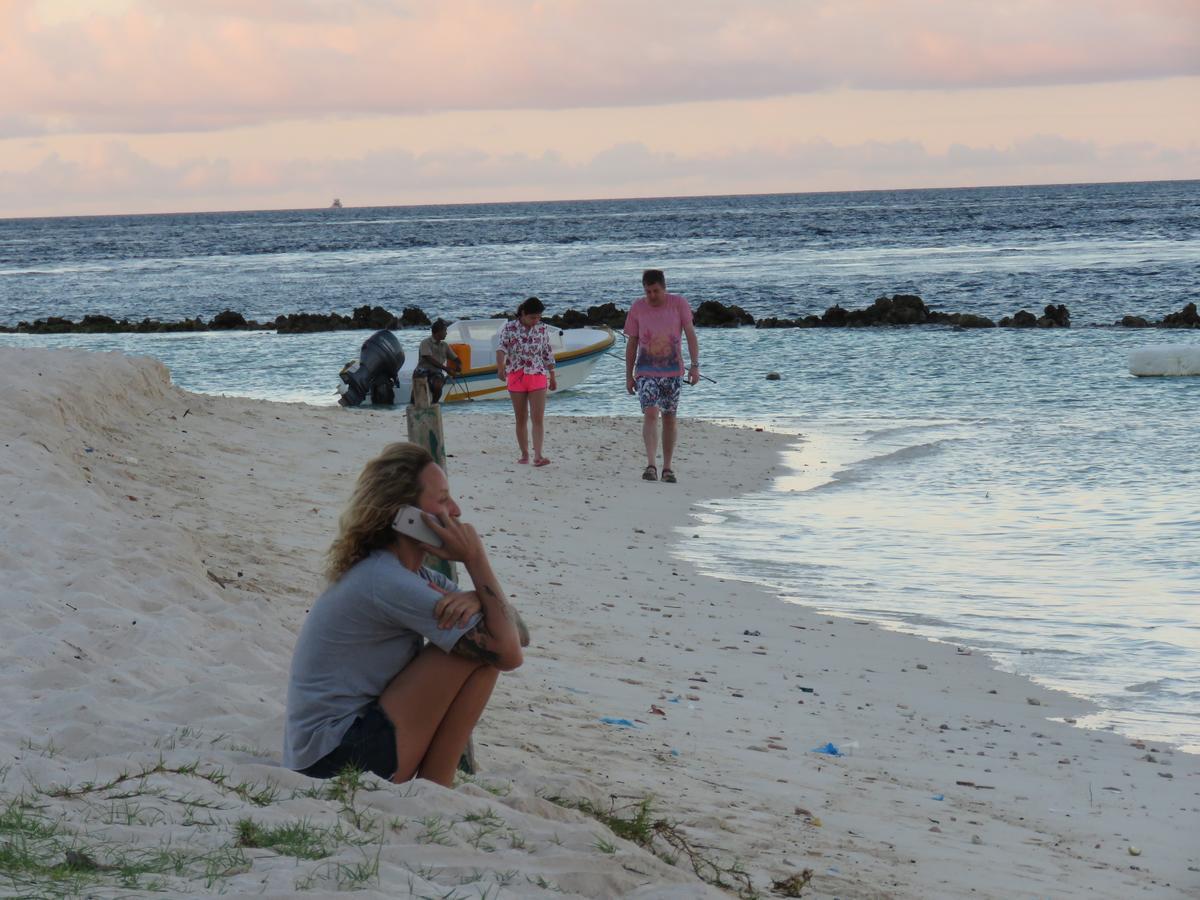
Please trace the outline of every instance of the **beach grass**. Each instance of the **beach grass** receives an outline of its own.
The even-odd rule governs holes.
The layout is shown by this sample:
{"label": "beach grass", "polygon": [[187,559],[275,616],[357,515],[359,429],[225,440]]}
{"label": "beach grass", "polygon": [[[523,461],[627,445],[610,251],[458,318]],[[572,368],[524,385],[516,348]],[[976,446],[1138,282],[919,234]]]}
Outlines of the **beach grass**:
{"label": "beach grass", "polygon": [[[202,888],[219,892],[224,881],[252,870],[257,860],[278,857],[317,861],[354,849],[361,860],[330,860],[297,880],[296,888],[333,886],[349,890],[378,880],[379,856],[389,823],[393,831],[404,828],[402,821],[369,814],[357,801],[363,793],[379,787],[352,769],[311,789],[285,791],[272,781],[235,780],[221,767],[198,761],[169,764],[162,758],[102,780],[40,786],[32,783],[18,794],[0,793],[0,892],[39,898],[80,896],[103,890],[150,892]],[[315,796],[336,803],[336,820],[322,825],[304,817],[267,822],[246,814],[248,809],[265,810],[286,800]],[[197,780],[205,790],[196,792],[178,789],[180,779]],[[143,844],[143,833],[171,832],[173,837]],[[198,841],[180,840],[180,828],[204,838]]]}
{"label": "beach grass", "polygon": [[322,859],[329,856],[337,845],[344,842],[344,835],[335,827],[319,827],[304,819],[278,825],[266,825],[247,818],[239,820],[234,827],[239,847],[268,849],[280,854],[303,859]]}
{"label": "beach grass", "polygon": [[[594,818],[609,829],[615,836],[644,848],[672,866],[686,862],[697,877],[709,884],[727,891],[744,900],[753,900],[762,896],[741,860],[722,860],[717,850],[702,845],[687,836],[680,824],[654,815],[653,797],[644,797],[619,805],[617,796],[610,796],[608,808],[601,806],[586,798],[573,798],[547,794],[544,799],[564,807],[576,810]],[[773,890],[782,896],[799,897],[812,876],[811,870],[807,869],[774,882]],[[599,836],[593,847],[604,854],[615,854],[619,847],[605,836]]]}
{"label": "beach grass", "polygon": [[15,890],[28,897],[70,897],[86,893],[89,888],[102,884],[131,890],[154,891],[169,889],[169,878],[184,879],[211,889],[217,881],[249,870],[251,863],[239,846],[220,846],[203,850],[162,845],[154,847],[123,847],[98,835],[82,836],[67,827],[65,816],[48,814],[45,798],[24,794],[8,799],[0,811],[0,876]]}

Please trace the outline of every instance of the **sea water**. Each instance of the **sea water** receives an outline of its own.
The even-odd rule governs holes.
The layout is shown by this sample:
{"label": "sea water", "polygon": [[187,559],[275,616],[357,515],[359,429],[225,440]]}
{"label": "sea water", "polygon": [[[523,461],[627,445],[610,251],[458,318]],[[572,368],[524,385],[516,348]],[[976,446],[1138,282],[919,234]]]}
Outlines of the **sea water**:
{"label": "sea water", "polygon": [[[1200,378],[1144,379],[1128,375],[1126,357],[1138,346],[1200,342],[1200,334],[1102,328],[1126,313],[1156,318],[1200,297],[1200,182],[1177,183],[237,214],[0,221],[0,321],[89,313],[169,319],[235,309],[262,318],[298,310],[347,312],[359,304],[416,305],[445,318],[490,314],[536,292],[553,310],[611,300],[625,306],[637,295],[641,267],[660,264],[688,299],[736,302],[757,316],[807,314],[838,302],[853,309],[886,292],[913,291],[940,309],[998,316],[1057,302],[1071,307],[1071,330],[700,330],[705,373],[716,381],[684,389],[682,414],[780,430],[797,436],[783,475],[759,493],[705,505],[701,526],[680,529],[678,551],[713,573],[761,582],[781,598],[987,652],[1003,667],[1094,699],[1102,710],[1086,723],[1200,750],[1200,453]],[[338,369],[356,353],[364,332],[307,334],[237,333],[30,336],[0,335],[0,343],[122,350],[162,358],[185,389],[332,404]],[[583,386],[552,398],[550,414],[637,414],[618,359],[604,358]],[[502,411],[505,405],[481,402],[446,408],[447,416]],[[707,461],[692,459],[680,478],[702,477]],[[641,472],[640,448],[629,447],[630,478]],[[410,353],[423,333],[400,333]]]}

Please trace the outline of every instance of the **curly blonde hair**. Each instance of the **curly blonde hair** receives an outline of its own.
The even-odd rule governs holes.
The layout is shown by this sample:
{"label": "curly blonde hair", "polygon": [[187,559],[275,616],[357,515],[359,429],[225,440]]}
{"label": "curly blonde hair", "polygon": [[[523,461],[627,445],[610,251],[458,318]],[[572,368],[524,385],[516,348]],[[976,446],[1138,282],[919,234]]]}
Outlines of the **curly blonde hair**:
{"label": "curly blonde hair", "polygon": [[349,502],[339,518],[339,533],[327,553],[326,576],[330,582],[336,581],[349,569],[376,549],[389,546],[397,539],[391,524],[398,511],[404,506],[417,504],[421,489],[418,476],[434,460],[430,452],[417,444],[398,442],[387,445],[380,454],[368,462],[359,476]]}

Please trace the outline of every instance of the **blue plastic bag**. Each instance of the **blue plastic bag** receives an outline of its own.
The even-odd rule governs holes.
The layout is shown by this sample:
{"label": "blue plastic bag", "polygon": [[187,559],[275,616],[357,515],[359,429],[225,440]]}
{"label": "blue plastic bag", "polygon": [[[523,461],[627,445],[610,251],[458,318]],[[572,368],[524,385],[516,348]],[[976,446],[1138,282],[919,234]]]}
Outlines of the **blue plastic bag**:
{"label": "blue plastic bag", "polygon": [[829,742],[824,745],[813,749],[811,752],[824,754],[834,756],[841,756],[843,755],[836,745],[831,742]]}

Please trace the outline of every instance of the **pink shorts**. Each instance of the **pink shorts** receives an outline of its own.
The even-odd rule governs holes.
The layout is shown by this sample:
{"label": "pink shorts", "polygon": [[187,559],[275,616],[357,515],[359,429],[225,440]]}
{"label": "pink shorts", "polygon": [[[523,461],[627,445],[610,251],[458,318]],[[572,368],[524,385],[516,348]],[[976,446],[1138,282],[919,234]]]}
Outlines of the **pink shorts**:
{"label": "pink shorts", "polygon": [[522,372],[511,372],[507,374],[507,390],[514,393],[525,393],[548,389],[548,376],[544,374],[530,374]]}

